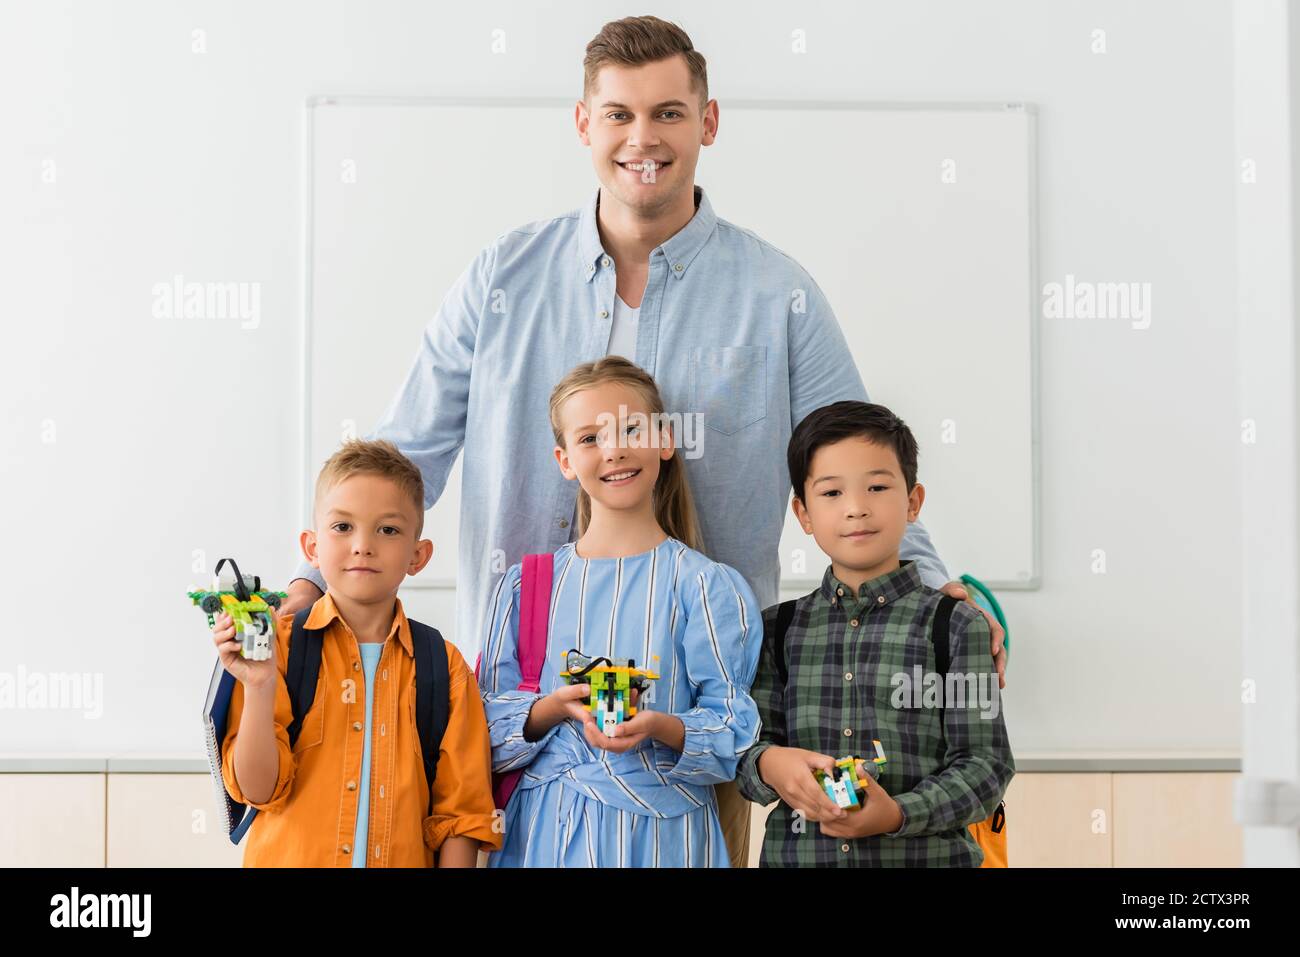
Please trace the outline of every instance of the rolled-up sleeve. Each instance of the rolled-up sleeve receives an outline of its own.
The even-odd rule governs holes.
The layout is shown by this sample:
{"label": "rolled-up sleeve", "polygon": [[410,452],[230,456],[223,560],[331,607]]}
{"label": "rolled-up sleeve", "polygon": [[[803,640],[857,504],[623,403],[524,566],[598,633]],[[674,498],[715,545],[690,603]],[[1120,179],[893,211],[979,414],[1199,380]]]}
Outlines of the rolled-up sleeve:
{"label": "rolled-up sleeve", "polygon": [[667,773],[668,777],[691,784],[714,784],[734,779],[738,758],[755,742],[759,725],[758,712],[748,690],[753,681],[762,642],[762,615],[750,586],[733,567],[714,562],[697,574],[696,579],[685,586],[684,604],[687,620],[683,641],[685,663],[691,686],[696,689],[694,708],[676,715],[685,726],[684,747],[676,764]]}
{"label": "rolled-up sleeve", "polygon": [[244,685],[236,679],[228,713],[226,734],[222,742],[221,759],[222,778],[227,791],[235,801],[257,809],[261,812],[273,813],[281,809],[290,797],[296,767],[289,741],[288,727],[292,720],[292,707],[284,675],[287,664],[289,632],[292,626],[291,619],[281,618],[277,620],[276,661],[278,672],[273,717],[277,756],[277,779],[273,792],[267,801],[260,803],[248,801],[235,776],[234,758],[235,748],[240,732],[244,700]]}
{"label": "rolled-up sleeve", "polygon": [[522,563],[510,567],[494,589],[487,632],[483,641],[478,673],[491,747],[492,770],[497,773],[523,768],[531,762],[557,732],[559,725],[554,726],[536,741],[525,741],[524,727],[532,707],[543,695],[518,690],[521,679],[518,657],[519,607]]}
{"label": "rolled-up sleeve", "polygon": [[899,550],[900,559],[915,561],[923,583],[932,588],[939,589],[950,580],[946,566],[939,556],[926,528],[918,518],[906,526]]}
{"label": "rolled-up sleeve", "polygon": [[310,581],[320,590],[322,594],[327,590],[327,585],[320,571],[308,562],[304,560],[299,565],[291,577],[291,583],[296,580],[303,579]]}
{"label": "rolled-up sleeve", "polygon": [[423,834],[426,845],[436,853],[448,838],[461,836],[475,839],[488,850],[500,849],[503,835],[494,827],[495,811],[491,790],[491,751],[486,720],[478,688],[466,663],[456,647],[447,642],[449,677],[449,714],[431,794],[432,804],[431,814],[423,823]]}

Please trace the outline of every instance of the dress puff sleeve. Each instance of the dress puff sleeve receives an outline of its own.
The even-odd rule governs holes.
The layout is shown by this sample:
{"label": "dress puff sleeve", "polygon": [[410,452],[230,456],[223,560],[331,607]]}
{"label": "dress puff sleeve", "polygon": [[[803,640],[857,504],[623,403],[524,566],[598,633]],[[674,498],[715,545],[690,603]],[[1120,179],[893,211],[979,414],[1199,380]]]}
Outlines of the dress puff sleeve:
{"label": "dress puff sleeve", "polygon": [[733,780],[739,758],[756,740],[759,728],[758,710],[749,693],[762,645],[763,626],[761,613],[751,587],[733,567],[715,562],[700,570],[693,579],[683,583],[681,599],[687,620],[682,640],[686,668],[695,696],[692,709],[676,715],[685,727],[684,746],[678,761],[667,775],[685,783],[705,785]]}

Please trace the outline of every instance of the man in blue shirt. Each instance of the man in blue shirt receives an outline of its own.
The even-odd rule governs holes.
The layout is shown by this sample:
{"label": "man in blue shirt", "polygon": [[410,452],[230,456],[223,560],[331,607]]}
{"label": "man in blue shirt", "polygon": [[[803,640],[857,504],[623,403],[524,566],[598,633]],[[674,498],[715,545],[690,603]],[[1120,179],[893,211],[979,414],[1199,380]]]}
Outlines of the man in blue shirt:
{"label": "man in blue shirt", "polygon": [[[714,143],[719,123],[718,102],[708,98],[705,62],[681,28],[650,16],[607,23],[586,49],[583,98],[574,108],[578,138],[589,148],[600,187],[582,209],[508,230],[480,252],[450,289],[425,333],[420,351],[388,411],[369,437],[391,440],[424,474],[426,508],[439,500],[459,449],[464,446],[456,636],[479,639],[493,585],[524,553],[553,551],[574,538],[578,483],[564,479],[554,461],[547,406],[551,389],[573,366],[616,350],[654,375],[670,412],[688,413],[676,442],[683,452],[708,556],[742,572],[763,608],[777,603],[781,565],[778,545],[791,491],[785,455],[792,429],[813,409],[844,399],[869,399],[829,303],[810,275],[791,258],[755,235],[718,217],[694,176],[700,148]],[[924,583],[969,600],[961,584],[951,581],[923,525],[909,524],[899,556],[915,560]],[[747,859],[748,805],[730,788],[719,788],[720,810],[734,864]],[[318,574],[304,562],[291,585],[283,614],[310,604],[320,593]],[[990,618],[999,672],[1004,670],[1001,628]]]}

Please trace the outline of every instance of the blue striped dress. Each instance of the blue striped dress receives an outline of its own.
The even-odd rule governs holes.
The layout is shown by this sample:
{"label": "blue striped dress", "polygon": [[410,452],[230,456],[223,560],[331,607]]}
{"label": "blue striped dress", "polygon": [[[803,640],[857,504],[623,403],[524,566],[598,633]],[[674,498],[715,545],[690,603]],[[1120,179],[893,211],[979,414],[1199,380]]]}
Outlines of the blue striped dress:
{"label": "blue striped dress", "polygon": [[[494,771],[524,770],[506,810],[503,848],[489,856],[489,866],[667,866],[729,866],[712,784],[733,779],[739,756],[755,742],[760,727],[756,707],[748,692],[754,677],[763,636],[761,612],[750,587],[738,572],[670,537],[652,550],[621,558],[580,558],[572,541],[556,550],[546,658],[540,679],[540,695],[518,691],[517,644],[522,563],[513,565],[495,587],[479,675],[490,731]],[[678,752],[648,737],[628,753],[616,754],[589,746],[577,721],[566,719],[533,743],[524,740],[523,727],[534,701],[563,685],[557,673],[569,648],[590,656],[627,658],[660,675],[641,705],[679,716],[685,727],[684,751]]]}

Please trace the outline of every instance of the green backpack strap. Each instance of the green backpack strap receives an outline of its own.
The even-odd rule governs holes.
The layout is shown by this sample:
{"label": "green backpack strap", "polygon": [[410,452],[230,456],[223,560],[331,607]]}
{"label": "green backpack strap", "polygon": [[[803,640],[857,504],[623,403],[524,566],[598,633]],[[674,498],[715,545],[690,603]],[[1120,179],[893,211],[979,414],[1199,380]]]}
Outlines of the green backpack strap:
{"label": "green backpack strap", "polygon": [[972,575],[963,574],[959,580],[967,586],[968,592],[972,589],[979,593],[987,602],[994,616],[1004,630],[1003,647],[1009,657],[1010,639],[1009,627],[1004,613],[999,603],[991,589]]}

